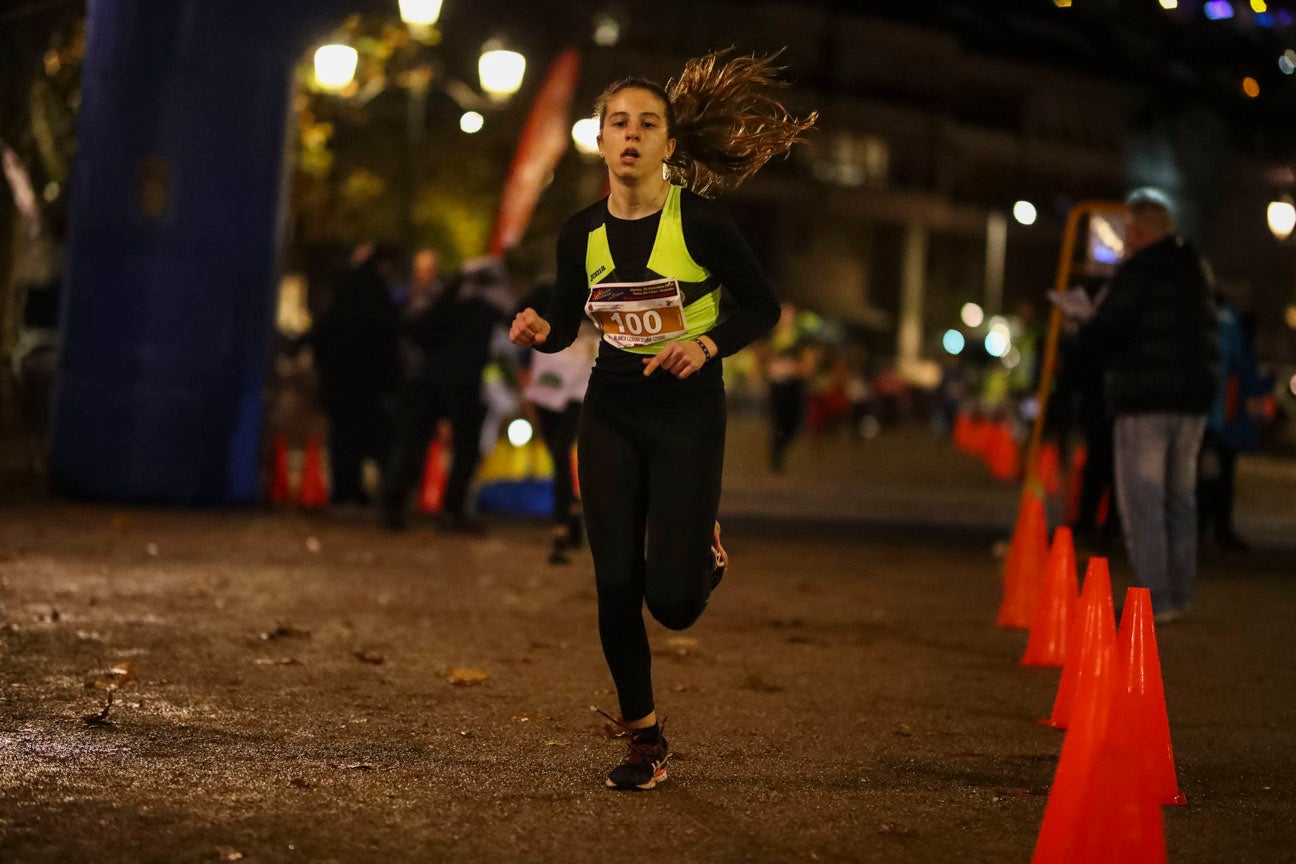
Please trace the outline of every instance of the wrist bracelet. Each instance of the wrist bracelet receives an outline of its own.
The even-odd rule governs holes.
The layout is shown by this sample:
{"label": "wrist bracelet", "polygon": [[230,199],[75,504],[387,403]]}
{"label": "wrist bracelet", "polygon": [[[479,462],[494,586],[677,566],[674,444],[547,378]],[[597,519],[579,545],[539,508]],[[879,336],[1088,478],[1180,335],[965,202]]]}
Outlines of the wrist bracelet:
{"label": "wrist bracelet", "polygon": [[694,339],[694,342],[702,349],[704,356],[704,362],[709,362],[713,356],[711,352],[707,347],[700,337]]}

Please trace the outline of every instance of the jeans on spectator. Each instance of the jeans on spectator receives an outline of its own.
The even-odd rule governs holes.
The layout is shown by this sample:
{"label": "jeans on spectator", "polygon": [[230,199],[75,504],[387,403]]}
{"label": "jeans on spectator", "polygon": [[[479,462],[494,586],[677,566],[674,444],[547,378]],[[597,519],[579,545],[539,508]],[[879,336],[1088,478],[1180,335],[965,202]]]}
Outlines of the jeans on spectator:
{"label": "jeans on spectator", "polygon": [[1115,457],[1117,497],[1128,551],[1138,584],[1150,590],[1154,611],[1182,610],[1190,603],[1197,564],[1197,521],[1195,492],[1198,456],[1206,423],[1206,416],[1174,413],[1119,414],[1115,421]]}

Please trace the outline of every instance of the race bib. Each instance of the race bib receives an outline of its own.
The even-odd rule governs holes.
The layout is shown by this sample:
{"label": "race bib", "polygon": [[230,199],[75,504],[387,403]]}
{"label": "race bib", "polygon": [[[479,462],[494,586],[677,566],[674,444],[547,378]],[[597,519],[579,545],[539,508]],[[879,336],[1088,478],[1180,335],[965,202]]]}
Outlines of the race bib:
{"label": "race bib", "polygon": [[633,348],[675,339],[685,334],[687,330],[682,293],[675,279],[662,279],[654,281],[635,283],[601,283],[592,287],[585,308],[586,314],[599,326],[604,340],[618,348]]}

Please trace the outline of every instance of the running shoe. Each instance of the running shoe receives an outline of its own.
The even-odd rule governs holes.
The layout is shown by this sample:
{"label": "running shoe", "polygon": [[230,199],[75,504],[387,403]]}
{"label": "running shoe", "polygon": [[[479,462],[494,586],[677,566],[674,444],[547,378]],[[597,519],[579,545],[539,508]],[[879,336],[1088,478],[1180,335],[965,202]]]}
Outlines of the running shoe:
{"label": "running shoe", "polygon": [[714,524],[713,536],[711,547],[714,564],[711,576],[711,590],[715,589],[720,583],[724,576],[729,563],[728,556],[721,542],[721,527],[718,519]]}
{"label": "running shoe", "polygon": [[629,738],[627,753],[621,762],[608,773],[605,786],[619,791],[636,790],[646,791],[652,789],[659,783],[667,779],[666,764],[671,755],[664,733],[664,724],[660,723],[646,729],[634,729],[601,711],[606,717],[625,730]]}

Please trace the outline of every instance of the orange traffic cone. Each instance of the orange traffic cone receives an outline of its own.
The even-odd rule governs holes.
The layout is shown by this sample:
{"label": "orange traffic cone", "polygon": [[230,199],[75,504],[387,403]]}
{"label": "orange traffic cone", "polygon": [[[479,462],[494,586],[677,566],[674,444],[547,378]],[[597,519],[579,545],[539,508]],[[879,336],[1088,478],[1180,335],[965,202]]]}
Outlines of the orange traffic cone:
{"label": "orange traffic cone", "polygon": [[321,446],[318,436],[308,436],[298,502],[302,508],[318,509],[328,506],[328,491],[324,476]]}
{"label": "orange traffic cone", "polygon": [[981,419],[976,421],[972,443],[974,448],[973,452],[988,464],[994,439],[995,425],[988,419]]}
{"label": "orange traffic cone", "polygon": [[1024,490],[1022,496],[1016,525],[1006,561],[1003,579],[1004,594],[997,618],[997,626],[1008,628],[1025,629],[1030,627],[1034,615],[1048,554],[1048,545],[1043,502],[1036,495]]}
{"label": "orange traffic cone", "polygon": [[968,453],[974,452],[973,431],[972,418],[965,412],[958,412],[955,418],[952,437],[955,448],[961,452]]}
{"label": "orange traffic cone", "polygon": [[1135,702],[1122,692],[1122,683],[1118,680],[1104,740],[1098,751],[1083,793],[1082,810],[1072,842],[1073,853],[1069,861],[1115,864],[1166,864],[1166,853],[1163,817],[1155,790],[1148,780],[1148,767],[1142,758],[1137,737],[1138,715],[1142,713]]}
{"label": "orange traffic cone", "polygon": [[1055,497],[1060,494],[1061,486],[1060,455],[1056,443],[1046,442],[1040,448],[1037,466],[1037,474],[1042,484],[1046,496]]}
{"label": "orange traffic cone", "polygon": [[1127,591],[1119,632],[1119,649],[1122,666],[1123,698],[1132,703],[1130,728],[1135,730],[1135,746],[1147,765],[1147,777],[1159,804],[1183,805],[1187,799],[1178,787],[1149,589],[1131,587]]}
{"label": "orange traffic cone", "polygon": [[1093,557],[1089,561],[1078,606],[1079,616],[1069,627],[1065,661],[1051,716],[1039,721],[1046,725],[1064,729],[1068,727],[1074,705],[1078,704],[1080,683],[1083,675],[1097,663],[1096,653],[1106,649],[1102,647],[1110,642],[1114,651],[1115,631],[1110,575],[1107,558]]}
{"label": "orange traffic cone", "polygon": [[1018,476],[1020,465],[1020,448],[1012,433],[1010,424],[1004,423],[993,430],[993,442],[989,453],[988,464],[994,477],[1002,481],[1010,481]]}
{"label": "orange traffic cone", "polygon": [[440,512],[443,505],[447,478],[445,452],[445,442],[438,436],[429,442],[425,467],[421,483],[417,505],[419,512],[432,514]]}
{"label": "orange traffic cone", "polygon": [[269,495],[269,499],[272,504],[283,504],[288,502],[291,498],[287,449],[285,437],[281,434],[274,435],[272,474]]}
{"label": "orange traffic cone", "polygon": [[[1106,569],[1095,571],[1093,567],[1084,584],[1090,602],[1083,603],[1081,629],[1085,640],[1078,654],[1074,715],[1065,739],[1046,806],[1043,822],[1032,859],[1032,864],[1065,864],[1089,860],[1076,853],[1088,831],[1104,829],[1090,818],[1091,799],[1088,793],[1100,751],[1107,739],[1109,724],[1119,683],[1114,618]],[[1102,602],[1100,582],[1106,585],[1106,603]],[[1067,666],[1072,666],[1069,654]]]}
{"label": "orange traffic cone", "polygon": [[1078,597],[1078,590],[1073,537],[1070,528],[1063,526],[1055,530],[1046,568],[1044,581],[1031,626],[1030,637],[1020,664],[1027,666],[1043,666],[1060,667],[1064,665],[1069,622],[1074,620]]}

